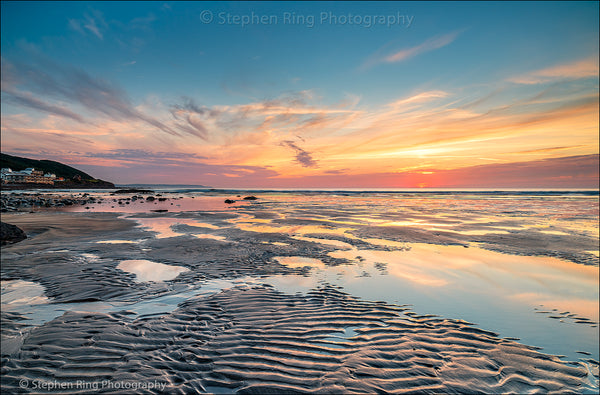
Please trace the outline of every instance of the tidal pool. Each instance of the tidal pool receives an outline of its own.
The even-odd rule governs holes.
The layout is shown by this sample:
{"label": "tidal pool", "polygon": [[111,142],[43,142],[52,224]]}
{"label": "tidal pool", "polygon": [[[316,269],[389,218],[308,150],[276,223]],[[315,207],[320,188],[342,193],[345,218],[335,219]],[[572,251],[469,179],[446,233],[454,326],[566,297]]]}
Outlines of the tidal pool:
{"label": "tidal pool", "polygon": [[[282,264],[292,267],[312,267],[307,275],[272,276],[264,280],[285,293],[305,292],[324,283],[341,286],[345,291],[368,300],[379,300],[397,304],[412,304],[414,311],[462,319],[476,323],[479,327],[494,331],[505,337],[518,338],[526,344],[542,347],[544,352],[565,356],[570,360],[577,360],[587,353],[598,361],[598,300],[599,274],[598,267],[582,265],[547,257],[517,256],[499,253],[473,247],[451,246],[411,243],[401,243],[408,249],[401,251],[382,251],[348,248],[330,253],[332,257],[350,259],[350,265],[328,266],[319,260],[301,257],[275,258]],[[321,240],[326,245],[331,240]]]}
{"label": "tidal pool", "polygon": [[20,280],[3,281],[1,283],[1,289],[2,311],[8,311],[17,310],[23,307],[23,306],[32,305],[44,304],[49,302],[44,293],[44,288],[39,284],[32,282]]}
{"label": "tidal pool", "polygon": [[198,298],[210,296],[227,289],[238,286],[256,285],[260,283],[248,277],[239,279],[231,280],[219,279],[204,281],[193,286],[183,286],[176,291],[152,298],[142,298],[133,302],[106,301],[98,302],[70,303],[54,303],[45,295],[43,286],[37,283],[19,280],[2,281],[2,298],[1,307],[3,312],[17,312],[27,317],[26,324],[30,327],[39,326],[69,311],[78,312],[94,312],[105,313],[126,310],[141,316],[166,314],[176,309],[179,304],[192,298]]}
{"label": "tidal pool", "polygon": [[[200,222],[193,219],[162,217],[152,217],[148,218],[131,218],[140,224],[141,227],[151,232],[156,232],[156,238],[163,238],[176,237],[191,234],[197,237],[203,237],[199,235],[203,228],[214,230],[215,229],[219,229],[219,227],[214,225],[203,222]],[[197,231],[191,232],[182,232],[174,230],[173,227],[180,224],[189,226],[198,227]]]}
{"label": "tidal pool", "polygon": [[136,281],[141,282],[155,282],[172,280],[182,273],[190,270],[183,267],[168,265],[147,260],[122,260],[116,268],[123,271],[137,275],[136,276]]}

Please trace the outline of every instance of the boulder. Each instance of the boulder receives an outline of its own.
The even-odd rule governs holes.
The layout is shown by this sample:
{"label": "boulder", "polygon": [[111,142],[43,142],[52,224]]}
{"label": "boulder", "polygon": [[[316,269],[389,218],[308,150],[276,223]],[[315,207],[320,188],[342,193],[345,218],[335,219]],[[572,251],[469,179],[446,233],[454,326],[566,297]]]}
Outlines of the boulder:
{"label": "boulder", "polygon": [[0,222],[1,226],[0,231],[0,244],[3,245],[14,243],[21,241],[27,238],[25,232],[21,229],[14,225],[3,222]]}

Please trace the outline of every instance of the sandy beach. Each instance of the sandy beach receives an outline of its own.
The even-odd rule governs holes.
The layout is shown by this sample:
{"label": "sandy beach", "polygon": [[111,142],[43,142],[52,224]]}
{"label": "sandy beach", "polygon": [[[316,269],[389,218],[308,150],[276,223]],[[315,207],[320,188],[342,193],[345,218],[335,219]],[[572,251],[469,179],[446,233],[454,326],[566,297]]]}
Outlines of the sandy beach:
{"label": "sandy beach", "polygon": [[40,392],[43,385],[57,393],[134,392],[290,393],[459,392],[598,392],[598,270],[597,199],[593,195],[492,197],[483,195],[445,196],[433,195],[256,193],[258,200],[223,204],[228,195],[203,192],[162,192],[162,202],[111,196],[106,192],[95,192],[96,199],[84,204],[3,213],[2,220],[24,229],[28,239],[2,248],[2,388],[12,392]]}

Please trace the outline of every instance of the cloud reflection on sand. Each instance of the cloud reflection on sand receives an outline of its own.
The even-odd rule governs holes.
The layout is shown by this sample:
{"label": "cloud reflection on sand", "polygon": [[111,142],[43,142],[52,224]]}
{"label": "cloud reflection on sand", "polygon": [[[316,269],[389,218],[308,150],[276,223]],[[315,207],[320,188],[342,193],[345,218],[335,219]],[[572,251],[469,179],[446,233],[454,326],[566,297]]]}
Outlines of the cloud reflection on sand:
{"label": "cloud reflection on sand", "polygon": [[[332,257],[349,259],[351,263],[346,265],[328,266],[319,261],[296,257],[276,258],[280,263],[293,267],[311,266],[311,270],[303,275],[273,276],[264,280],[286,292],[305,292],[324,283],[340,286],[353,294],[369,300],[381,300],[391,303],[414,303],[420,310],[447,316],[459,316],[488,328],[494,328],[505,335],[526,339],[529,344],[541,345],[549,352],[568,355],[576,360],[575,349],[592,349],[597,342],[598,300],[598,267],[581,265],[549,257],[517,256],[471,247],[434,245],[430,244],[395,242],[400,247],[405,247],[400,251],[378,251],[351,247],[329,253]],[[551,320],[534,312],[534,307],[541,305],[572,313],[589,320],[586,325],[575,320]],[[570,340],[561,344],[555,343],[556,335]],[[331,240],[314,239],[310,241],[330,244]],[[369,239],[374,244],[385,244],[385,240]]]}
{"label": "cloud reflection on sand", "polygon": [[143,282],[147,282],[151,281],[154,282],[171,280],[175,278],[181,273],[189,271],[189,269],[177,266],[167,265],[147,260],[122,260],[116,268],[126,272],[131,273],[136,275],[136,281]]}
{"label": "cloud reflection on sand", "polygon": [[[210,230],[219,229],[219,227],[214,225],[192,219],[164,217],[148,218],[139,218],[135,217],[134,220],[138,222],[140,226],[152,232],[156,232],[156,238],[165,238],[181,236],[190,233],[188,232],[180,232],[173,229],[174,226],[180,224],[201,228],[212,229]],[[197,233],[202,232],[199,228]],[[194,235],[197,237],[203,237],[199,235]]]}
{"label": "cloud reflection on sand", "polygon": [[18,280],[7,281],[3,280],[1,286],[2,306],[2,310],[10,310],[28,305],[32,305],[45,304],[49,302],[48,298],[44,295],[44,288],[40,285],[33,282]]}

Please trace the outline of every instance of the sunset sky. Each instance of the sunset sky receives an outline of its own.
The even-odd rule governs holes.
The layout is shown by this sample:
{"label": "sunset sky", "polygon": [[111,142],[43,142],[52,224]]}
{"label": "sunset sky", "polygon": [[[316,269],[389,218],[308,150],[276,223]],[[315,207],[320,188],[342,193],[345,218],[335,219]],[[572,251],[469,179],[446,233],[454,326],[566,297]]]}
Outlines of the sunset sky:
{"label": "sunset sky", "polygon": [[116,183],[199,184],[217,187],[307,188],[526,187],[598,188],[599,140],[599,37],[598,2],[464,3],[439,2],[258,3],[162,2],[97,3],[1,2],[2,113],[1,117],[1,152],[31,158],[57,160]]}

